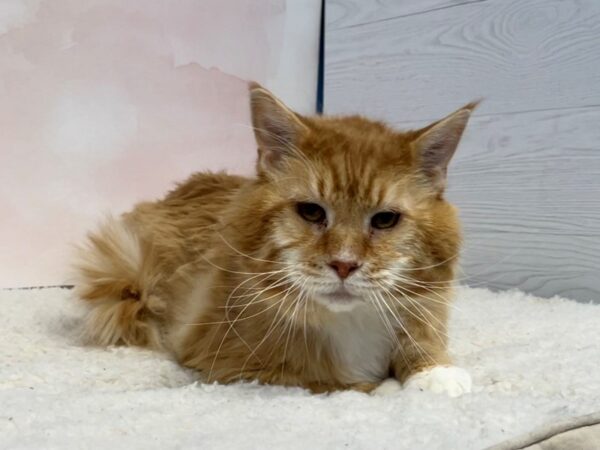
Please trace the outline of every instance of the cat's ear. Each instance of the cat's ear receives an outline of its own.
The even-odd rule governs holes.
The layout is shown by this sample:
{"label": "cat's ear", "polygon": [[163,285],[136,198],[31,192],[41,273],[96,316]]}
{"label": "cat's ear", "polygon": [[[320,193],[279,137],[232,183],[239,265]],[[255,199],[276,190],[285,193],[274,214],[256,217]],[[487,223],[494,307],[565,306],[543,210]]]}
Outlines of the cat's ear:
{"label": "cat's ear", "polygon": [[286,106],[270,92],[255,82],[249,83],[251,116],[255,136],[258,146],[258,169],[267,171],[281,166],[282,162],[296,151],[296,144],[301,134],[307,131],[307,127],[302,121],[300,117]]}
{"label": "cat's ear", "polygon": [[476,101],[466,105],[444,118],[416,132],[416,136],[412,143],[418,168],[423,173],[429,178],[436,190],[441,192],[445,188],[448,165],[455,152],[472,112],[480,102]]}

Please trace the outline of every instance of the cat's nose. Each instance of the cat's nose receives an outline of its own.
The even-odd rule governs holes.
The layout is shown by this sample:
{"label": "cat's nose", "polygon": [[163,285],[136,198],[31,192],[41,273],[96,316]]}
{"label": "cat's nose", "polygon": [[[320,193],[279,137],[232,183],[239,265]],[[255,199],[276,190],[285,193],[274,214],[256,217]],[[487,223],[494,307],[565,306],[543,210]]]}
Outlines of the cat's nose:
{"label": "cat's nose", "polygon": [[338,275],[342,280],[347,278],[349,276],[361,266],[358,262],[354,261],[344,261],[334,260],[329,262],[329,266],[336,271]]}

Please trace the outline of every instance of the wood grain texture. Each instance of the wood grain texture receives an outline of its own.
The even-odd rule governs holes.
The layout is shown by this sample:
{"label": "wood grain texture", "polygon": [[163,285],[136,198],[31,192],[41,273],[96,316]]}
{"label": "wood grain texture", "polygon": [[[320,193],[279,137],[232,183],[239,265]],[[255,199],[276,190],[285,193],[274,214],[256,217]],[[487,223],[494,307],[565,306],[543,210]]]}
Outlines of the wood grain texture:
{"label": "wood grain texture", "polygon": [[489,0],[373,0],[367,3],[363,0],[327,0],[327,22],[328,30],[343,28],[381,21],[391,20],[396,18],[409,16],[462,5],[466,3],[475,3]]}
{"label": "wood grain texture", "polygon": [[585,300],[600,299],[600,126],[600,108],[581,108],[570,110],[525,113],[475,118],[450,170],[448,197],[460,207],[466,235],[464,262],[465,273],[474,277],[474,282],[500,288],[515,287],[544,296],[561,295]]}
{"label": "wood grain texture", "polygon": [[[439,110],[451,110],[474,98],[485,97],[480,114],[494,114],[525,110],[540,110],[600,104],[600,0],[488,0],[382,21],[326,32],[325,100],[327,113],[355,111],[396,121],[432,118],[439,116]],[[375,2],[366,0],[359,5],[365,8]]]}
{"label": "wood grain texture", "polygon": [[518,288],[543,296],[561,295],[582,300],[600,300],[600,105],[600,27],[600,1],[536,1],[492,0],[432,10],[424,3],[424,11],[396,19],[398,8],[385,8],[386,1],[343,2],[356,10],[344,19],[346,24],[326,33],[325,111],[331,113],[356,112],[385,119],[399,128],[414,128],[441,117],[473,98],[484,96],[485,100],[474,116],[450,170],[448,197],[460,207],[466,238],[463,265],[467,282],[495,288]]}
{"label": "wood grain texture", "polygon": [[[474,116],[449,171],[448,198],[459,207],[465,233],[463,265],[467,283],[502,289],[515,287],[544,296],[560,295],[583,300],[600,299],[600,126],[600,107],[564,110],[516,113],[504,115]],[[395,124],[398,129],[417,128],[427,123],[423,121]]]}

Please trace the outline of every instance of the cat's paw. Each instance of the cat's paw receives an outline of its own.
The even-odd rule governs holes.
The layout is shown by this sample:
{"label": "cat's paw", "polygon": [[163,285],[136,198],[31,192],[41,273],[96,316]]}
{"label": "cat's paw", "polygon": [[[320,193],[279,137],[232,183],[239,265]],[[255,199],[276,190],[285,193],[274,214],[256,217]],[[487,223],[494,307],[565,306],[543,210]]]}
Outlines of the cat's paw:
{"label": "cat's paw", "polygon": [[371,391],[371,395],[376,396],[388,396],[393,394],[402,390],[403,388],[400,382],[393,378],[387,378],[378,385],[375,389]]}
{"label": "cat's paw", "polygon": [[445,393],[451,397],[457,397],[470,392],[472,383],[470,374],[464,369],[454,366],[436,366],[412,375],[405,383],[405,387],[411,389],[429,390],[435,393]]}

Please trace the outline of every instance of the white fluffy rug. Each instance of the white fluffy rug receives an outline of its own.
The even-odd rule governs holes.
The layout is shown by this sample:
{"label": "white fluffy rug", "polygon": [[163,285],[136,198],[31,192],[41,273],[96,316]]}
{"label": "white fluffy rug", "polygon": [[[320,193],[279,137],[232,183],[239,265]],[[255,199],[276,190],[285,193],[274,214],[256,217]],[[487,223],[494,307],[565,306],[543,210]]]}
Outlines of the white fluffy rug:
{"label": "white fluffy rug", "polygon": [[540,299],[516,292],[492,293],[484,289],[460,289],[451,325],[452,351],[458,363],[471,371],[474,378],[474,392],[457,399],[419,391],[401,391],[384,398],[351,392],[316,396],[299,389],[263,387],[252,384],[228,386],[195,384],[193,373],[179,367],[166,356],[132,348],[85,348],[77,341],[76,326],[80,312],[70,299],[71,291],[58,289],[0,291],[0,448],[116,448],[299,449],[480,449],[549,422],[591,412],[600,408],[600,305],[583,304],[561,299]]}

